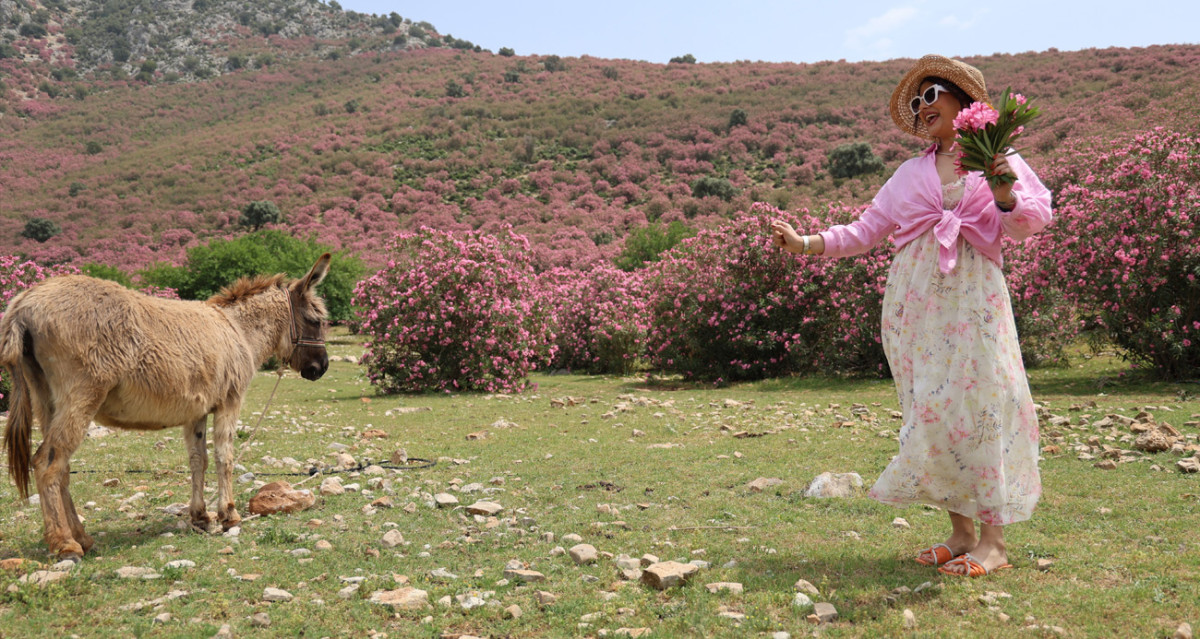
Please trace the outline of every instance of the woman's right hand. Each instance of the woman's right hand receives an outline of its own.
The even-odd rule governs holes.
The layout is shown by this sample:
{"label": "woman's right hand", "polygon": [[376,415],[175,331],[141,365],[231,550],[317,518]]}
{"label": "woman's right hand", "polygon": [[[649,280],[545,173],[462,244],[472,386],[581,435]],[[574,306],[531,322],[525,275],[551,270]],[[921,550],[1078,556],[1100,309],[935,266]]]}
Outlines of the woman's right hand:
{"label": "woman's right hand", "polygon": [[788,222],[777,220],[771,223],[773,244],[790,252],[794,253],[802,251],[802,239]]}

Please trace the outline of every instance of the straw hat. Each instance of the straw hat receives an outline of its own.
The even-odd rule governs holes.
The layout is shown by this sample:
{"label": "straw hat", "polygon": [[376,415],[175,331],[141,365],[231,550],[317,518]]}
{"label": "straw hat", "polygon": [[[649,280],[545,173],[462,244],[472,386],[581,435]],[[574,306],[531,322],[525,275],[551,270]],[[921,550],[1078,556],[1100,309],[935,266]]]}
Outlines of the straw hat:
{"label": "straw hat", "polygon": [[890,114],[898,127],[905,132],[924,138],[931,138],[923,122],[917,121],[914,126],[914,118],[911,111],[910,102],[916,95],[923,79],[932,76],[939,77],[954,83],[973,99],[980,102],[988,102],[988,95],[983,75],[979,70],[965,63],[938,55],[931,54],[923,57],[906,73],[892,94],[889,105]]}

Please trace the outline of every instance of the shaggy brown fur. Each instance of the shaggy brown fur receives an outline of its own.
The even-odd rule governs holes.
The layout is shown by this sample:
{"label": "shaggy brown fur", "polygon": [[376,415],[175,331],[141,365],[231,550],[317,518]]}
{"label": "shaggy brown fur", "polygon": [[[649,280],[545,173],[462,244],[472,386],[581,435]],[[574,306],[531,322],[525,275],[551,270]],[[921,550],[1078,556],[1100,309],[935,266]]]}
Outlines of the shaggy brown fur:
{"label": "shaggy brown fur", "polygon": [[232,485],[233,435],[245,392],[256,370],[273,354],[313,381],[324,373],[329,362],[323,345],[325,306],[314,290],[327,273],[331,257],[326,253],[305,277],[288,283],[282,275],[242,279],[207,302],[165,300],[136,293],[111,282],[80,276],[53,277],[13,298],[0,323],[0,362],[12,377],[11,409],[5,436],[10,473],[23,497],[28,496],[32,421],[40,422],[44,440],[32,457],[33,474],[41,499],[46,543],[59,557],[77,559],[94,544],[81,525],[68,491],[70,457],[83,440],[89,421],[120,428],[146,430],[184,426],[193,487],[189,509],[193,526],[206,529],[211,520],[203,499],[204,474],[208,463],[205,441],[208,414],[212,414],[218,481],[218,520],[226,529],[241,521],[233,502]]}

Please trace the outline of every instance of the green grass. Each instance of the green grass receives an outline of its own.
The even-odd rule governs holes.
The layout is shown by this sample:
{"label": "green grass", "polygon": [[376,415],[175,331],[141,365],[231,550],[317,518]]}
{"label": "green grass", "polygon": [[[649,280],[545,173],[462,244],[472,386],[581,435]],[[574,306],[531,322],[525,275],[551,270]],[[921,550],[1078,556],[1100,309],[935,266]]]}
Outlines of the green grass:
{"label": "green grass", "polygon": [[[237,439],[242,463],[261,480],[305,481],[272,460],[332,462],[333,443],[358,459],[386,460],[396,448],[439,463],[427,469],[388,472],[385,486],[369,487],[370,476],[342,478],[373,492],[319,498],[309,512],[247,520],[237,540],[185,532],[161,507],[187,501],[189,483],[180,432],[120,433],[84,442],[74,459],[71,487],[76,500],[98,545],[67,579],[42,588],[17,583],[19,573],[0,573],[0,636],[210,637],[227,622],[237,636],[434,637],[447,633],[521,637],[595,636],[600,629],[651,627],[655,636],[741,637],[782,630],[806,637],[813,629],[791,603],[796,579],[812,581],[840,614],[821,636],[1012,636],[1031,623],[1063,627],[1070,636],[1170,636],[1181,622],[1200,622],[1198,518],[1200,478],[1175,471],[1177,456],[1167,452],[1105,472],[1075,457],[1070,444],[1112,431],[1043,426],[1043,446],[1057,430],[1065,453],[1046,456],[1041,466],[1045,493],[1033,520],[1008,528],[1009,555],[1016,568],[982,580],[950,579],[911,561],[916,549],[946,537],[946,514],[920,506],[893,509],[865,498],[817,500],[801,497],[807,482],[822,471],[857,472],[871,483],[895,452],[896,400],[890,380],[777,379],[719,389],[647,383],[641,378],[537,376],[538,390],[519,396],[377,396],[356,365],[338,362],[315,384],[288,374],[256,435]],[[1196,441],[1197,386],[1122,377],[1123,363],[1103,354],[1069,368],[1032,371],[1034,398],[1060,416],[1134,414],[1145,406]],[[606,553],[712,562],[688,586],[662,593],[620,579],[611,559],[584,568],[550,552],[570,532]],[[0,489],[1,556],[47,561],[38,507],[17,503],[11,484]],[[429,495],[480,482],[505,509],[496,523],[425,505]],[[396,575],[429,592],[431,610],[394,612],[366,601],[373,591],[397,588]],[[264,372],[256,377],[242,417],[251,429],[276,379]],[[513,558],[546,575],[541,585],[497,584]],[[489,590],[500,607],[437,607],[439,597]],[[152,567],[164,575],[154,581],[120,580],[114,572],[123,565]],[[741,581],[745,594],[708,594],[703,583]],[[331,355],[360,353],[355,339],[343,335],[331,340]],[[783,486],[752,494],[745,485],[757,477],[781,477]],[[262,601],[264,587],[284,588],[296,597],[286,604]],[[189,591],[183,598],[136,610],[125,607],[162,597],[172,590]],[[379,542],[394,523],[408,544],[389,550]],[[337,594],[352,576],[366,577],[357,595],[346,601]],[[854,402],[868,405],[870,415],[838,428]],[[398,507],[365,514],[362,507],[387,494]],[[1008,593],[992,611],[978,601],[987,591]],[[740,625],[716,615],[722,605],[748,616]],[[248,618],[257,611],[270,614],[271,628],[254,628]],[[534,599],[536,589],[553,592],[558,602],[542,608]],[[237,483],[238,505],[244,516],[252,487]],[[444,584],[428,577],[438,567],[460,577]],[[117,509],[135,491],[147,495],[125,513]],[[934,585],[888,601],[893,588]],[[174,558],[197,562],[193,569],[163,569]],[[502,609],[516,603],[524,612],[520,619],[505,619]],[[904,630],[903,609],[916,613],[917,630]],[[386,431],[388,439],[360,439],[369,427]],[[1033,568],[1039,557],[1056,561],[1047,573]],[[588,627],[578,627],[582,614],[604,613]],[[430,411],[386,414],[396,407],[428,407]],[[911,529],[892,527],[896,516],[907,518]],[[581,402],[563,407],[551,403],[568,396]],[[319,538],[331,542],[333,551],[315,550]],[[599,504],[615,505],[618,515],[600,513]],[[173,615],[165,625],[152,622],[162,611]],[[484,496],[457,494],[464,506]],[[302,559],[289,553],[300,547],[313,552]],[[492,427],[502,417],[516,427]]]}

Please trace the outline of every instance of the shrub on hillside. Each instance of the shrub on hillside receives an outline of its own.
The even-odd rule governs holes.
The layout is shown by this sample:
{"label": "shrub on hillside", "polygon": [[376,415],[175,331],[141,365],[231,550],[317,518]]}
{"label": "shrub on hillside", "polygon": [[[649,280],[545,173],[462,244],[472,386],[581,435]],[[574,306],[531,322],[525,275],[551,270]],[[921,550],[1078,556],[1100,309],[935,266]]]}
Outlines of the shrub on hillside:
{"label": "shrub on hillside", "polygon": [[[329,248],[314,241],[297,239],[275,230],[264,230],[234,239],[215,239],[205,245],[189,249],[184,266],[174,266],[162,264],[143,270],[140,274],[143,285],[174,289],[182,299],[206,300],[240,277],[258,274],[286,273],[293,278],[303,276],[322,253],[331,252]],[[331,321],[340,322],[349,320],[352,316],[351,306],[355,284],[364,270],[359,259],[337,251],[329,272],[319,289],[325,300]]]}
{"label": "shrub on hillside", "polygon": [[694,181],[691,185],[693,196],[700,198],[711,196],[715,196],[725,201],[729,201],[738,194],[738,190],[727,178],[703,177]]}
{"label": "shrub on hillside", "polygon": [[596,265],[585,271],[557,268],[541,274],[538,278],[544,305],[549,308],[557,350],[551,362],[551,368],[597,373],[626,374],[633,371],[644,350],[648,321],[645,295],[640,274],[626,272],[603,265]]}
{"label": "shrub on hillside", "polygon": [[817,229],[851,220],[858,210],[833,210],[823,219],[806,214],[799,217],[761,203],[755,204],[750,213],[684,241],[645,273],[651,320],[647,343],[648,358],[655,368],[692,378],[720,383],[812,372],[831,374],[888,374],[879,334],[879,319],[891,248],[890,244],[858,257],[835,260],[791,255],[770,244],[770,221],[785,218],[800,229]]}
{"label": "shrub on hillside", "polygon": [[881,172],[884,168],[884,162],[873,153],[870,145],[864,141],[837,146],[828,153],[828,171],[833,178],[850,178],[858,175]]}
{"label": "shrub on hillside", "polygon": [[689,53],[681,56],[677,56],[673,57],[669,60],[669,63],[674,64],[695,64],[697,60],[694,55]]}
{"label": "shrub on hillside", "polygon": [[1200,137],[1159,128],[1122,140],[1108,148],[1093,141],[1064,156],[1072,159],[1046,178],[1057,190],[1057,219],[1032,249],[1040,269],[1027,281],[1022,294],[1044,295],[1046,291],[1057,291],[1076,306],[1083,325],[1097,327],[1136,364],[1145,365],[1164,379],[1185,379],[1200,376],[1200,244],[1197,240],[1197,223],[1200,219]]}
{"label": "shrub on hillside", "polygon": [[360,331],[370,338],[363,359],[371,383],[382,393],[441,391],[519,392],[525,388],[528,373],[553,355],[553,347],[545,307],[536,300],[537,286],[527,239],[508,231],[501,238],[476,231],[456,235],[422,226],[419,232],[398,234],[384,250],[389,257],[386,267],[360,282],[354,293]]}
{"label": "shrub on hillside", "polygon": [[695,234],[695,230],[678,221],[673,221],[666,225],[651,225],[636,229],[626,236],[624,248],[614,262],[617,267],[625,271],[632,271],[659,260],[662,254],[675,246],[682,240]]}

